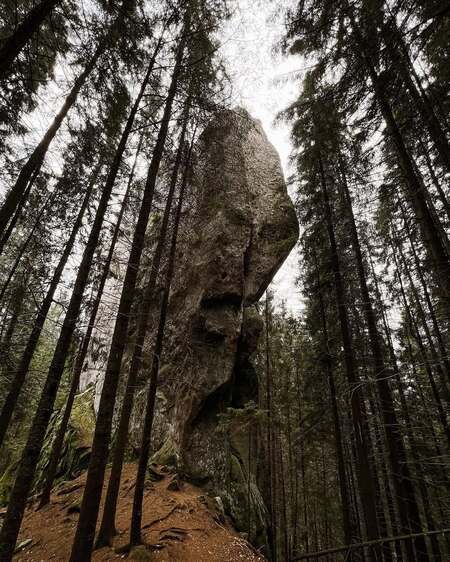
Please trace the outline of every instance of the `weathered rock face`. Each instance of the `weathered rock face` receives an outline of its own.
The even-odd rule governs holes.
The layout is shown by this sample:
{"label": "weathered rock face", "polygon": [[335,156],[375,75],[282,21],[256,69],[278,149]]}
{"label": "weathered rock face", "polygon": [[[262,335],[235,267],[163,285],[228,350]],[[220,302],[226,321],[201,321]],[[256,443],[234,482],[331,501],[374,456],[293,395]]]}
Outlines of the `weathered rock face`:
{"label": "weathered rock face", "polygon": [[[252,119],[245,110],[223,112],[216,116],[203,133],[197,147],[192,190],[195,200],[185,219],[178,249],[177,273],[171,294],[169,322],[159,385],[157,414],[154,433],[155,458],[165,462],[176,462],[188,474],[211,484],[225,499],[225,503],[238,520],[243,490],[247,495],[246,454],[240,435],[230,439],[218,426],[218,415],[228,405],[240,407],[257,397],[257,384],[249,358],[256,345],[262,322],[251,308],[259,299],[296,242],[298,235],[298,225],[293,206],[287,194],[278,155],[267,139],[259,123]],[[253,504],[264,510],[256,485],[252,482]]]}
{"label": "weathered rock face", "polygon": [[[251,362],[251,355],[255,350],[263,322],[253,308],[298,239],[298,224],[292,203],[288,196],[278,156],[261,127],[244,109],[220,112],[205,129],[195,149],[195,160],[188,205],[183,218],[178,244],[176,274],[172,286],[164,352],[162,359],[153,436],[154,461],[176,465],[188,475],[207,485],[222,498],[238,529],[247,531],[251,498],[252,540],[264,543],[265,506],[253,476],[248,479],[249,439],[248,431],[224,430],[219,416],[227,407],[242,408],[249,402],[257,400],[257,380]],[[149,359],[141,376],[142,388],[137,392],[130,436],[131,444],[138,448],[145,403]],[[91,368],[87,369],[84,384],[97,380],[97,395],[102,383],[101,370],[90,360]],[[157,293],[154,304],[154,318],[158,318],[159,300]],[[152,335],[147,342],[148,360],[152,347]],[[109,301],[106,308],[111,312],[112,308]]]}

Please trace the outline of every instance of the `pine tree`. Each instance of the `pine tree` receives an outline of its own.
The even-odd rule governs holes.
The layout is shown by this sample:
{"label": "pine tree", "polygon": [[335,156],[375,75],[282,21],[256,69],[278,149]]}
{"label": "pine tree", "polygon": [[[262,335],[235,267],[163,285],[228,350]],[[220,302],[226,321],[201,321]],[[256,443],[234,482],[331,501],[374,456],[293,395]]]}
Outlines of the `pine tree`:
{"label": "pine tree", "polygon": [[[105,36],[101,38],[94,52],[85,65],[84,69],[76,79],[63,105],[43,137],[26,161],[21,170],[15,183],[9,191],[0,209],[0,236],[4,236],[6,228],[14,213],[24,201],[23,197],[27,190],[32,187],[32,181],[38,174],[50,145],[77,99],[79,94],[95,67],[99,59],[103,55],[109,44],[123,24],[125,16],[134,2],[133,0],[124,0],[117,19],[111,25]],[[6,240],[2,240],[3,245]]]}
{"label": "pine tree", "polygon": [[[150,452],[151,436],[154,414],[156,393],[160,363],[163,351],[165,324],[168,310],[170,290],[175,268],[176,247],[184,196],[187,185],[189,174],[190,159],[193,142],[192,140],[186,159],[184,172],[179,194],[173,227],[168,259],[168,264],[161,304],[157,331],[154,345],[146,407],[135,488],[130,529],[130,547],[136,546],[141,543],[142,506],[147,468]],[[180,152],[184,147],[184,137],[185,131],[181,131]],[[175,164],[173,180],[176,184],[176,171],[181,162]],[[186,114],[185,126],[188,121]]]}
{"label": "pine tree", "polygon": [[175,63],[158,134],[148,172],[145,188],[134,235],[123,286],[121,298],[111,345],[99,407],[89,468],[81,509],[79,521],[72,550],[70,562],[90,560],[104,476],[109,448],[112,418],[117,391],[118,381],[125,345],[131,307],[133,300],[140,260],[142,255],[147,224],[152,204],[155,186],[168,132],[169,122],[172,112],[172,107],[177,88],[184,53],[186,32],[183,31],[178,45]]}
{"label": "pine tree", "polygon": [[105,286],[110,273],[110,270],[116,246],[121,230],[122,220],[129,201],[130,194],[134,173],[134,168],[140,149],[143,137],[142,135],[137,149],[135,162],[129,178],[127,189],[124,195],[112,237],[107,257],[103,266],[103,270],[92,306],[86,332],[83,337],[81,346],[76,358],[69,391],[64,409],[64,413],[51,452],[49,465],[47,471],[39,504],[40,509],[49,503],[51,492],[56,474],[63,444],[76,394],[78,390],[83,367],[89,348],[97,314],[100,306]]}
{"label": "pine tree", "polygon": [[103,515],[102,522],[97,540],[97,548],[111,543],[115,532],[115,517],[123,463],[129,428],[130,419],[132,412],[134,393],[138,377],[142,364],[143,349],[148,330],[149,316],[153,297],[167,235],[170,215],[183,152],[188,119],[189,101],[187,105],[180,134],[179,145],[173,167],[164,213],[156,246],[152,258],[150,268],[150,276],[147,282],[141,304],[140,317],[138,325],[136,338],[133,347],[131,362],[124,395],[113,455],[113,459]]}
{"label": "pine tree", "polygon": [[[85,289],[87,285],[94,256],[99,240],[109,201],[126,143],[124,136],[127,130],[125,126],[109,173],[102,191],[88,239],[83,254],[67,309],[42,392],[25,447],[23,451],[0,535],[0,554],[5,560],[10,560],[14,552],[15,545],[24,513],[28,495],[31,489],[37,462],[39,457],[47,428],[52,412],[57,392],[60,384],[79,314]],[[132,128],[127,121],[128,129]]]}
{"label": "pine tree", "polygon": [[44,20],[51,14],[52,10],[56,7],[60,0],[43,0],[31,9],[20,24],[1,46],[0,51],[0,78],[6,75],[14,61],[31,37],[37,31]]}

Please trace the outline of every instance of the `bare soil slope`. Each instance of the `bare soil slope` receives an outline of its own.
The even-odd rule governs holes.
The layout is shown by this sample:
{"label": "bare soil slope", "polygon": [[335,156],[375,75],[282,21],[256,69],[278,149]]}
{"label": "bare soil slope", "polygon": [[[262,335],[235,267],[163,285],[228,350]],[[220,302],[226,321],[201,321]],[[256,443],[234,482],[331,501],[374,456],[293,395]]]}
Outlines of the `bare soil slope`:
{"label": "bare soil slope", "polygon": [[[112,548],[104,548],[95,552],[93,556],[93,562],[104,562],[125,559],[163,562],[263,562],[264,558],[256,553],[249,543],[237,534],[221,513],[214,499],[209,497],[200,489],[190,484],[180,481],[176,475],[161,472],[161,480],[148,482],[144,500],[143,517],[143,536],[147,545],[134,550],[129,556],[120,552],[120,547],[127,543],[129,523],[132,503],[135,466],[130,464],[124,468],[117,520],[119,533]],[[20,549],[15,556],[15,562],[44,562],[51,561],[66,562],[69,557],[86,475],[81,475],[78,479],[59,486],[52,495],[51,504],[39,511],[35,511],[35,505],[31,505],[26,515],[18,544]]]}

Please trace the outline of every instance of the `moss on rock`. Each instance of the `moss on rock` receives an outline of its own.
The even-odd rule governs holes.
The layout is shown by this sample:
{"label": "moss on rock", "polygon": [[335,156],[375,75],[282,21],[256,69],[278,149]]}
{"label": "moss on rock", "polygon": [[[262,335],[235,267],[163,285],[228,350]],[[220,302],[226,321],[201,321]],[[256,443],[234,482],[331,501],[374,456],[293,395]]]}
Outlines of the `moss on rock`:
{"label": "moss on rock", "polygon": [[7,505],[9,497],[14,481],[15,472],[17,467],[17,463],[13,463],[15,464],[10,465],[3,474],[0,479],[0,507],[3,507]]}
{"label": "moss on rock", "polygon": [[151,458],[150,462],[153,464],[177,467],[178,463],[178,456],[179,458],[177,447],[172,439],[169,435],[166,439],[161,447]]}
{"label": "moss on rock", "polygon": [[[84,392],[76,396],[67,430],[55,479],[55,485],[63,481],[73,479],[88,467],[96,419],[94,409],[94,388],[91,387]],[[52,416],[49,424],[36,471],[33,493],[39,491],[44,483],[46,472],[49,464],[52,447],[62,420],[64,407],[59,410],[55,411]],[[8,467],[0,478],[0,506],[5,506],[8,501],[18,464],[17,460]]]}
{"label": "moss on rock", "polygon": [[[69,480],[75,477],[88,466],[95,426],[94,397],[94,388],[90,387],[84,392],[76,396],[67,430],[56,475],[55,484],[65,480]],[[37,468],[35,483],[35,490],[39,490],[43,482],[50,459],[51,452],[56,435],[61,423],[63,414],[63,408],[54,413],[50,422]]]}

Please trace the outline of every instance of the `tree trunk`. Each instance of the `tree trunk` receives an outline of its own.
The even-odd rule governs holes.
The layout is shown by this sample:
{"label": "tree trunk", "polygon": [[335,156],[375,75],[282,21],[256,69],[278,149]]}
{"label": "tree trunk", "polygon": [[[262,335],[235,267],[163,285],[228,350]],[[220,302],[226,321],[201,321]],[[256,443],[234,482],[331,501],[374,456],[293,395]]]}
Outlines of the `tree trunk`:
{"label": "tree trunk", "polygon": [[[299,498],[300,490],[299,475],[301,464],[301,457],[299,463],[299,459],[301,452],[301,445],[296,448],[294,457],[295,481],[294,503],[293,524],[293,552],[297,552],[298,548],[298,528],[300,516],[300,503]],[[300,381],[298,360],[297,358],[295,365],[297,390],[296,395],[298,405],[297,412],[297,419],[298,425],[300,428],[301,420],[301,385]],[[301,444],[302,436],[299,432],[299,439]],[[262,408],[262,403],[258,405]]]}
{"label": "tree trunk", "polygon": [[432,322],[435,336],[438,343],[441,360],[446,371],[448,382],[450,384],[450,362],[449,357],[444,340],[434,308],[419,258],[416,250],[408,220],[407,219],[403,204],[399,202],[403,220],[416,268],[416,271],[419,278]]}
{"label": "tree trunk", "polygon": [[39,168],[34,173],[29,182],[11,219],[3,235],[0,240],[0,255],[2,255],[4,248],[16,226],[17,223],[21,215],[27,201],[30,193],[35,181],[39,174]]}
{"label": "tree trunk", "polygon": [[[105,52],[110,38],[117,29],[123,34],[122,26],[126,13],[135,0],[122,0],[118,16],[105,35],[100,41],[93,55],[82,72],[75,81],[73,86],[62,107],[56,116],[43,138],[31,154],[20,172],[15,184],[8,193],[0,210],[0,238],[2,238],[1,247],[5,244],[4,233],[16,209],[25,203],[25,194],[39,172],[44,160],[48,149],[69,111],[76,102],[79,92],[86,82],[101,55]],[[11,233],[10,227],[7,232]]]}
{"label": "tree trunk", "polygon": [[416,303],[416,310],[420,319],[425,335],[431,357],[432,363],[440,381],[441,393],[438,392],[438,397],[442,393],[447,404],[447,409],[450,405],[450,394],[448,389],[447,382],[441,363],[441,358],[437,351],[428,325],[428,321],[424,312],[421,299],[412,277],[406,258],[404,254],[402,244],[398,242],[398,250],[408,281],[410,290]]}
{"label": "tree trunk", "polygon": [[[27,286],[29,278],[29,274],[23,274],[22,280],[18,284],[12,294],[8,308],[5,313],[2,326],[2,331],[0,345],[0,369],[5,371],[10,362],[10,345],[14,334],[22,311],[26,293]],[[11,306],[12,308],[9,323],[6,319]],[[3,337],[4,328],[7,329]]]}
{"label": "tree trunk", "polygon": [[[283,534],[283,557],[286,562],[290,562],[289,547],[289,533],[287,511],[287,505],[286,484],[283,455],[283,448],[281,442],[280,436],[278,436],[278,451],[279,477],[280,479],[279,486],[281,490],[281,515]],[[326,492],[326,481],[324,477],[325,494]]]}
{"label": "tree trunk", "polygon": [[[419,533],[422,529],[419,507],[418,507],[407,461],[403,438],[398,422],[391,391],[388,381],[386,366],[384,362],[380,336],[370,294],[368,288],[358,233],[353,213],[351,198],[348,187],[345,168],[341,157],[339,155],[339,166],[341,174],[342,185],[350,226],[350,233],[355,256],[364,313],[369,335],[369,339],[382,416],[386,434],[389,456],[393,474],[393,482],[402,526],[401,534]],[[423,537],[419,537],[416,541],[416,549],[419,555],[419,561],[428,561],[426,543]],[[412,559],[412,552],[408,554]],[[410,545],[409,540],[406,545]]]}
{"label": "tree trunk", "polygon": [[32,328],[31,332],[15,373],[12,383],[4,403],[0,416],[0,446],[2,445],[23,385],[32,359],[38,343],[42,329],[53,301],[54,296],[62,275],[64,268],[71,253],[79,230],[82,224],[82,219],[87,207],[90,196],[101,167],[98,167],[90,184],[86,193],[70,235],[63,252],[57,265],[45,297],[39,309]]}
{"label": "tree trunk", "polygon": [[[426,91],[423,88],[415,70],[409,54],[408,49],[398,29],[395,19],[392,16],[383,35],[386,41],[386,47],[393,53],[397,53],[398,57],[393,56],[393,61],[395,65],[395,71],[400,73],[406,87],[410,94],[435,146],[442,164],[446,169],[450,173],[450,145],[444,130],[441,125]],[[388,40],[392,37],[393,40]]]}
{"label": "tree trunk", "polygon": [[[408,350],[411,363],[414,373],[414,378],[425,418],[424,424],[430,431],[431,440],[432,440],[435,452],[438,459],[442,459],[438,465],[440,474],[443,484],[447,490],[450,490],[450,480],[444,458],[445,454],[441,446],[441,441],[438,437],[434,425],[434,421],[430,412],[429,403],[426,402],[422,384],[417,374],[416,363],[411,343],[408,339]],[[409,324],[409,338],[415,339],[411,324]]]}
{"label": "tree trunk", "polygon": [[[386,466],[385,460],[388,455],[385,435],[383,431],[383,423],[375,390],[368,377],[361,378],[361,383],[366,385],[365,399],[369,409],[363,404],[365,416],[368,421],[367,443],[373,467],[375,494],[377,505],[377,518],[380,537],[389,537],[391,529],[393,535],[398,534],[398,510],[392,480]],[[349,278],[349,307],[353,322],[356,341],[360,350],[360,362],[362,374],[370,372],[367,362],[368,353],[366,335],[364,331],[364,319],[361,315],[356,303],[360,296],[356,294],[353,279]],[[383,562],[392,562],[392,553],[389,546],[383,550]],[[398,549],[397,556],[399,560],[403,560],[401,549]]]}
{"label": "tree trunk", "polygon": [[168,310],[171,285],[174,276],[177,241],[184,196],[188,181],[191,152],[194,138],[192,140],[187,159],[179,196],[173,228],[168,260],[168,264],[160,312],[158,327],[154,346],[149,388],[148,389],[146,410],[143,429],[133,503],[130,528],[130,546],[135,546],[141,543],[142,506],[147,468],[150,452],[151,438],[160,363],[163,351],[165,325]]}
{"label": "tree trunk", "polygon": [[286,411],[285,415],[287,424],[286,430],[287,446],[287,466],[286,470],[287,474],[288,500],[288,508],[289,510],[287,519],[289,527],[288,548],[288,561],[292,559],[293,555],[293,545],[292,538],[294,525],[293,524],[294,519],[293,514],[293,506],[295,502],[294,498],[296,492],[294,488],[294,461],[292,435],[292,410],[290,390],[291,388],[291,383],[290,370],[287,370],[285,375],[286,389],[285,391]]}
{"label": "tree trunk", "polygon": [[305,540],[305,548],[308,552],[310,543],[309,520],[309,506],[307,490],[306,483],[306,470],[305,455],[303,439],[301,436],[300,441],[301,470],[301,474],[303,493],[303,524]]}
{"label": "tree trunk", "polygon": [[100,400],[88,474],[77,529],[69,562],[90,562],[98,513],[110,443],[112,419],[115,403],[122,359],[127,339],[130,312],[134,297],[139,267],[145,241],[145,234],[151,209],[156,181],[166,141],[173,103],[177,89],[185,43],[184,33],[177,51],[175,65],[166,101],[158,136],[149,168],[142,201],[126,272],[108,360],[105,373],[104,383]]}
{"label": "tree trunk", "polygon": [[29,492],[31,488],[37,464],[61,379],[81,306],[93,259],[96,250],[114,182],[108,177],[99,202],[91,230],[78,271],[73,290],[48,373],[19,466],[14,486],[12,490],[7,512],[0,535],[0,560],[7,562],[11,561],[24,512]]}
{"label": "tree trunk", "polygon": [[[393,370],[395,375],[396,382],[402,408],[402,412],[405,422],[407,436],[410,443],[410,455],[417,474],[418,485],[427,522],[428,531],[436,530],[436,526],[426,483],[424,467],[418,454],[419,446],[415,437],[415,432],[409,411],[409,407],[406,398],[404,390],[404,386],[401,380],[400,373],[397,363],[395,352],[393,347],[391,333],[383,310],[382,303],[381,294],[378,287],[378,283],[372,260],[371,263],[372,277],[374,281],[378,302],[382,313],[384,329],[390,352]],[[441,558],[441,555],[438,538],[434,534],[430,539],[434,559],[438,562]]]}
{"label": "tree trunk", "polygon": [[[340,418],[333,370],[331,356],[328,345],[329,339],[327,322],[321,288],[322,287],[319,270],[317,268],[318,284],[318,295],[323,337],[323,361],[326,375],[329,387],[333,418],[334,428],[334,438],[338,471],[344,535],[344,543],[350,545],[354,541],[355,535],[352,522],[351,513],[351,505],[345,469],[345,463]],[[353,562],[352,554],[350,552],[348,562]]]}
{"label": "tree trunk", "polygon": [[4,79],[10,72],[13,63],[24,47],[34,34],[38,31],[40,26],[51,13],[55,7],[62,0],[43,0],[33,7],[14,31],[6,40],[0,49],[0,79]]}
{"label": "tree trunk", "polygon": [[[367,423],[363,411],[361,391],[356,370],[348,317],[338,252],[330,203],[324,169],[320,153],[318,154],[318,162],[326,226],[330,245],[330,256],[334,279],[334,284],[344,355],[345,370],[351,393],[351,405],[352,419],[357,456],[357,476],[361,502],[363,509],[367,533],[369,540],[380,538],[376,516],[376,504],[375,491],[373,485],[373,477],[369,461],[369,453],[366,436],[367,430]],[[381,552],[375,552],[371,558],[374,562],[381,557]]]}
{"label": "tree trunk", "polygon": [[0,292],[0,303],[2,303],[4,297],[8,287],[17,269],[20,264],[21,260],[27,249],[29,244],[33,239],[36,231],[40,225],[42,217],[46,211],[50,208],[57,193],[57,188],[50,195],[47,199],[43,205],[40,210],[33,226],[27,237],[19,249],[15,260],[8,276],[4,283]]}
{"label": "tree trunk", "polygon": [[362,59],[367,68],[374,90],[375,96],[392,141],[395,147],[400,165],[404,173],[408,190],[407,192],[416,216],[426,249],[433,267],[443,306],[450,311],[450,270],[449,257],[439,233],[434,223],[433,218],[427,203],[427,195],[424,191],[424,186],[417,176],[413,161],[408,151],[397,122],[383,84],[376,70],[365,41],[360,32],[348,0],[346,1],[351,24],[361,50]]}
{"label": "tree trunk", "polygon": [[433,184],[438,194],[440,200],[445,211],[448,220],[450,223],[450,204],[444,191],[440,183],[435,171],[429,155],[428,148],[424,143],[420,136],[419,131],[417,134],[417,138],[422,150],[422,153],[425,159],[428,171],[430,175]]}
{"label": "tree trunk", "polygon": [[276,486],[274,482],[274,468],[273,463],[274,453],[273,432],[272,428],[273,424],[272,387],[273,389],[271,365],[270,334],[270,318],[269,293],[266,291],[265,310],[265,368],[266,396],[267,424],[266,429],[267,457],[266,461],[268,466],[269,484],[269,514],[270,518],[269,537],[269,541],[273,562],[277,562],[277,539],[276,516],[275,501],[276,503]]}
{"label": "tree trunk", "polygon": [[62,448],[74,401],[77,392],[82,371],[85,359],[87,355],[95,323],[96,318],[103,294],[104,288],[108,279],[116,245],[120,232],[123,216],[126,209],[132,184],[137,157],[141,148],[142,136],[136,152],[135,161],[130,175],[126,192],[124,196],[115,227],[108,254],[104,265],[102,274],[92,307],[86,333],[83,338],[81,347],[76,359],[70,388],[66,403],[62,420],[52,448],[49,465],[46,472],[46,476],[39,504],[39,509],[48,504],[50,500],[51,491],[58,466]]}
{"label": "tree trunk", "polygon": [[136,339],[133,345],[132,358],[121,410],[118,428],[116,433],[112,464],[101,525],[96,542],[96,549],[111,544],[113,537],[116,533],[115,526],[115,517],[124,457],[128,438],[129,421],[131,417],[137,380],[142,364],[144,343],[149,327],[152,301],[168,231],[169,220],[184,147],[188,116],[186,112],[180,136],[178,148],[172,174],[163,218],[156,247],[150,267],[150,276],[145,288],[143,299],[140,307],[139,320]]}
{"label": "tree trunk", "polygon": [[448,442],[450,445],[450,428],[447,420],[447,416],[440,397],[434,378],[431,366],[429,361],[427,352],[423,344],[421,336],[416,322],[411,312],[406,296],[395,251],[395,248],[391,240],[393,255],[397,270],[397,274],[404,307],[409,324],[411,328],[411,332],[418,345],[422,358],[425,370],[427,374],[434,398],[436,402],[439,420],[442,426]]}
{"label": "tree trunk", "polygon": [[69,111],[74,104],[81,89],[84,85],[95,66],[98,59],[105,49],[106,43],[102,42],[97,48],[84,70],[76,80],[62,107],[54,119],[51,125],[40,142],[34,150],[21,170],[15,184],[8,193],[0,210],[0,236],[3,236],[9,222],[14,213],[21,202],[23,196],[32,177],[38,173],[42,165],[50,144],[56,135]]}

